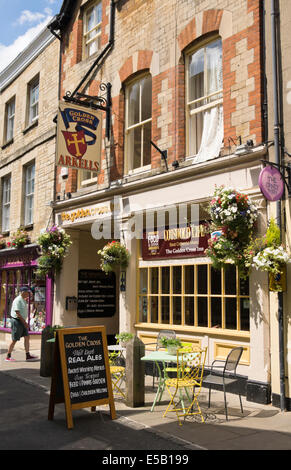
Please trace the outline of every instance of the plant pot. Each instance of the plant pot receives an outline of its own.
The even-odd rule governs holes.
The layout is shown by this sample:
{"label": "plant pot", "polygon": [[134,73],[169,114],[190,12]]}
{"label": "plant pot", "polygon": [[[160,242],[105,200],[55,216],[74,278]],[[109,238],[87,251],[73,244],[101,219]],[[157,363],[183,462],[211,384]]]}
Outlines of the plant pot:
{"label": "plant pot", "polygon": [[277,275],[275,275],[272,273],[269,274],[269,290],[275,292],[281,292],[286,291],[286,267],[285,265],[282,269],[282,273]]}
{"label": "plant pot", "polygon": [[177,346],[168,346],[167,349],[168,354],[171,355],[176,355],[177,353],[177,349],[179,349],[179,347]]}

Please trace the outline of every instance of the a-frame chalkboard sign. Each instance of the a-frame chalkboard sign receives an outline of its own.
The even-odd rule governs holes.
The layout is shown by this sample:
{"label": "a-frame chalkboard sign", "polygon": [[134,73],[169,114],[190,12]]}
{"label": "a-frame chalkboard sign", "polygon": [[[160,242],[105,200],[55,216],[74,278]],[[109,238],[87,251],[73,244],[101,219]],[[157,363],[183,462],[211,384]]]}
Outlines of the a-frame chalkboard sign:
{"label": "a-frame chalkboard sign", "polygon": [[109,404],[110,409],[111,419],[115,419],[116,415],[111,380],[107,346],[107,340],[104,326],[97,326],[94,327],[67,328],[56,330],[53,373],[52,372],[50,399],[49,404],[48,419],[53,420],[55,404],[60,403],[65,403],[66,418],[68,430],[73,428],[73,423],[72,410],[90,407],[93,412],[99,405]]}

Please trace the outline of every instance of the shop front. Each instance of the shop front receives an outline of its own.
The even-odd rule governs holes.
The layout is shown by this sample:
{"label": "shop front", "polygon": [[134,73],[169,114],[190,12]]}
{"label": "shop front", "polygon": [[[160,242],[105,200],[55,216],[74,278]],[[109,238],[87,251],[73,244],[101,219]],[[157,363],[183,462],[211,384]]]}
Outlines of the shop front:
{"label": "shop front", "polygon": [[115,336],[119,331],[119,276],[114,272],[107,274],[100,269],[100,257],[98,253],[111,239],[111,232],[107,234],[108,238],[94,239],[92,235],[92,226],[96,220],[102,221],[111,220],[112,213],[110,201],[105,202],[80,205],[73,208],[69,207],[56,212],[56,222],[70,235],[72,243],[69,254],[64,260],[61,273],[56,277],[54,303],[54,323],[66,326],[86,326],[105,325],[109,343],[115,343]]}
{"label": "shop front", "polygon": [[[258,208],[258,233],[264,233],[267,223],[266,204],[256,184],[259,167],[256,163],[250,162],[244,169],[235,167],[227,173],[204,174],[200,173],[198,177],[177,180],[170,185],[148,185],[148,191],[132,193],[123,198],[127,213],[123,213],[124,234],[132,229],[134,217],[143,213],[144,231],[141,239],[131,237],[126,243],[132,255],[131,263],[127,273],[129,287],[127,290],[124,305],[128,307],[121,311],[121,316],[127,317],[127,325],[132,326],[138,336],[146,345],[147,350],[153,349],[158,334],[164,330],[173,330],[182,341],[189,342],[199,347],[207,347],[207,365],[211,364],[214,359],[225,359],[232,348],[243,346],[243,353],[238,369],[242,391],[250,401],[270,402],[270,344],[268,276],[264,272],[252,270],[249,278],[241,278],[237,267],[231,263],[224,269],[214,269],[211,260],[205,253],[208,244],[205,226],[209,217],[206,210],[215,188],[228,182],[229,186],[246,192]],[[176,209],[177,220],[184,221],[175,227],[166,215],[163,227],[159,222],[170,209]],[[194,205],[200,218],[193,221],[189,216]],[[153,214],[153,222],[151,226],[146,225],[148,214]],[[179,213],[187,207],[186,217],[180,217]],[[132,299],[132,290],[135,285],[135,305]]]}
{"label": "shop front", "polygon": [[28,314],[29,333],[33,340],[40,340],[40,336],[43,329],[46,325],[50,325],[52,321],[53,285],[53,281],[52,277],[48,276],[40,278],[36,275],[37,265],[37,259],[39,256],[39,247],[36,245],[28,245],[21,248],[13,249],[2,249],[0,252],[0,338],[4,341],[10,338],[10,313],[13,300],[18,294],[20,287],[25,286],[29,287],[31,291],[28,308],[29,316]]}

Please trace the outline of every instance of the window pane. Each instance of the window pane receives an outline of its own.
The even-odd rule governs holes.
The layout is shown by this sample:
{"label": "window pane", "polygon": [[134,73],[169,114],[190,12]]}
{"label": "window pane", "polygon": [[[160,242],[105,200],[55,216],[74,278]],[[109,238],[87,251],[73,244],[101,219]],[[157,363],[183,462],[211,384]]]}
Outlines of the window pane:
{"label": "window pane", "polygon": [[170,282],[170,268],[168,267],[162,267],[161,270],[162,280],[161,278],[162,284],[162,294],[169,294],[170,288],[169,290]]}
{"label": "window pane", "polygon": [[225,268],[225,294],[228,295],[236,295],[236,267],[232,265],[230,265]]}
{"label": "window pane", "polygon": [[148,275],[148,270],[146,269],[140,269],[140,293],[144,294],[148,292],[147,281]]}
{"label": "window pane", "polygon": [[147,297],[143,296],[141,296],[139,300],[139,318],[141,322],[147,322],[147,318],[148,302]]}
{"label": "window pane", "polygon": [[237,329],[237,309],[236,298],[226,298],[225,301],[225,318],[226,328],[231,329]]}
{"label": "window pane", "polygon": [[159,283],[158,282],[158,268],[151,268],[151,293],[154,294],[158,294]]}
{"label": "window pane", "polygon": [[185,277],[185,294],[193,294],[194,292],[194,266],[186,266],[184,267]]}
{"label": "window pane", "polygon": [[182,275],[182,271],[181,266],[173,266],[173,293],[176,294],[181,294],[181,287]]}
{"label": "window pane", "polygon": [[147,122],[143,127],[143,166],[150,165],[151,163],[151,122]]}
{"label": "window pane", "polygon": [[146,77],[141,80],[141,101],[142,105],[141,120],[143,121],[148,119],[151,118],[152,114],[152,81],[150,76]]}
{"label": "window pane", "polygon": [[140,94],[140,90],[139,81],[131,86],[129,90],[128,109],[128,126],[130,126],[139,122],[140,122],[139,115],[140,117],[139,109],[140,111],[140,100],[139,98]]}
{"label": "window pane", "polygon": [[193,326],[194,324],[194,297],[185,297],[185,324],[188,325]]}
{"label": "window pane", "polygon": [[[207,94],[210,94],[218,90],[222,89],[223,85],[222,80],[222,43],[220,39],[210,44],[206,48],[207,73]],[[217,99],[218,97],[217,95],[212,99]]]}
{"label": "window pane", "polygon": [[221,298],[217,298],[213,297],[211,299],[211,327],[217,327],[221,328],[222,326],[222,315]]}
{"label": "window pane", "polygon": [[204,113],[203,114],[202,112],[191,115],[189,121],[189,151],[191,155],[196,155],[198,152],[200,148],[202,139],[203,127],[203,119]]}
{"label": "window pane", "polygon": [[207,294],[208,289],[207,288],[207,265],[201,265],[199,266],[198,267],[198,294]]}
{"label": "window pane", "polygon": [[132,158],[132,162],[131,169],[135,169],[140,167],[141,165],[141,128],[139,127],[134,129],[132,129],[129,133],[129,137],[128,135],[129,141],[129,154]]}
{"label": "window pane", "polygon": [[250,329],[250,303],[249,299],[240,299],[240,320],[241,324],[240,326],[242,331],[249,331]]}
{"label": "window pane", "polygon": [[154,323],[158,323],[158,297],[151,297],[151,322]]}
{"label": "window pane", "polygon": [[208,313],[207,298],[202,297],[198,297],[198,326],[202,326],[207,327],[208,325]]}
{"label": "window pane", "polygon": [[192,101],[201,97],[204,96],[204,49],[202,48],[196,52],[190,57],[189,62],[189,101]]}
{"label": "window pane", "polygon": [[221,270],[216,270],[211,267],[211,294],[221,294]]}
{"label": "window pane", "polygon": [[162,319],[162,323],[167,324],[169,324],[169,317],[170,319],[169,310],[170,312],[169,303],[169,297],[164,296],[164,297],[161,298]]}
{"label": "window pane", "polygon": [[245,279],[240,279],[240,295],[249,295],[249,278]]}
{"label": "window pane", "polygon": [[180,325],[181,323],[181,297],[173,297],[173,323],[176,325]]}

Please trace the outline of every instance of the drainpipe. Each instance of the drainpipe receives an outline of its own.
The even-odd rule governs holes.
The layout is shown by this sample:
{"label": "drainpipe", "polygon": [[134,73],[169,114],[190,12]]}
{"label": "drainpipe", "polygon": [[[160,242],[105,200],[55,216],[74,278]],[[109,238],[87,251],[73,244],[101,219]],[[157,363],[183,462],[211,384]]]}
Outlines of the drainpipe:
{"label": "drainpipe", "polygon": [[[277,165],[281,165],[280,132],[279,111],[279,107],[278,58],[277,24],[279,16],[279,8],[277,0],[271,0],[271,27],[272,49],[273,80],[274,106],[274,138],[275,162]],[[278,318],[279,340],[279,354],[280,376],[280,406],[282,412],[286,409],[285,384],[284,344],[284,332],[283,293],[278,291]],[[281,238],[282,236],[281,199],[276,204],[276,216],[278,227],[280,228]]]}

